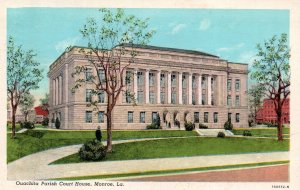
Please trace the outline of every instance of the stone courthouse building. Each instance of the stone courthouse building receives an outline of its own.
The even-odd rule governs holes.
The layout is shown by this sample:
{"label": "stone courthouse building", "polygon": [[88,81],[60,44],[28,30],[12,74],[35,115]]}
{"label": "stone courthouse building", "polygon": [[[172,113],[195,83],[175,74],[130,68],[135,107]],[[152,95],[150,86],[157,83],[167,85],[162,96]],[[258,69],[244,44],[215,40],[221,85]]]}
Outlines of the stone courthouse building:
{"label": "stone courthouse building", "polygon": [[[223,128],[224,123],[230,118],[234,127],[248,127],[247,88],[247,84],[248,68],[247,64],[233,63],[222,59],[217,56],[197,51],[151,46],[137,46],[138,55],[135,60],[126,71],[126,75],[131,75],[131,80],[126,82],[126,89],[135,94],[136,102],[134,106],[130,98],[126,97],[125,92],[121,95],[114,109],[113,118],[113,129],[146,129],[147,125],[152,123],[159,115],[163,129],[184,129],[184,121],[192,121],[197,127],[200,122],[211,128]],[[58,118],[61,122],[61,129],[96,129],[97,126],[106,127],[106,118],[104,114],[106,110],[106,97],[105,93],[101,93],[97,96],[92,96],[91,91],[94,87],[93,83],[88,80],[74,93],[71,90],[75,83],[75,79],[71,75],[77,65],[89,65],[87,60],[77,47],[73,47],[68,53],[63,53],[51,66],[48,74],[50,87],[49,98],[50,103],[49,112],[50,121],[54,118]],[[87,107],[88,102],[98,100],[99,110],[95,111],[92,107]],[[96,75],[96,70],[91,67],[80,78],[87,78],[94,73]],[[100,71],[100,78],[104,76],[104,73]]]}

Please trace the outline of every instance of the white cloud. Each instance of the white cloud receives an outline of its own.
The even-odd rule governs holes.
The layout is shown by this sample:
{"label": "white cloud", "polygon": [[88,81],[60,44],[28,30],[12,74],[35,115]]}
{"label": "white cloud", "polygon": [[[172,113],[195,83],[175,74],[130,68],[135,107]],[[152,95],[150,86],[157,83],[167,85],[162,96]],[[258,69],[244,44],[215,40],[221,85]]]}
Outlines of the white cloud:
{"label": "white cloud", "polygon": [[206,30],[210,27],[211,23],[210,20],[206,19],[202,19],[200,22],[199,30],[204,31],[202,30]]}
{"label": "white cloud", "polygon": [[185,28],[186,28],[186,24],[180,23],[170,23],[169,26],[170,27],[172,28],[171,33],[171,34],[175,34],[179,32]]}
{"label": "white cloud", "polygon": [[252,51],[244,51],[246,52],[242,52],[239,57],[239,62],[243,63],[247,63],[251,65],[252,65],[252,64],[254,61],[256,57],[256,52]]}
{"label": "white cloud", "polygon": [[61,52],[65,51],[66,48],[70,46],[74,46],[79,40],[81,38],[77,36],[75,37],[66,39],[57,43],[55,46],[56,51]]}
{"label": "white cloud", "polygon": [[237,44],[233,46],[229,47],[225,47],[219,48],[218,47],[217,52],[228,52],[240,49],[240,48],[244,47],[245,44],[244,43],[241,43]]}

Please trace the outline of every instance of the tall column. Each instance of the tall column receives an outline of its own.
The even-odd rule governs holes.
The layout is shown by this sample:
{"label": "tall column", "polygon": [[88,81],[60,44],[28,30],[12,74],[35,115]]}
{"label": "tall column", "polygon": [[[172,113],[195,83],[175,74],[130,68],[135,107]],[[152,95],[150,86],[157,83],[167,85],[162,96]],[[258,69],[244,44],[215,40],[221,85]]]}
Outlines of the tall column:
{"label": "tall column", "polygon": [[55,94],[56,90],[55,79],[52,79],[52,84],[51,93],[52,101],[52,105],[53,107],[56,103],[55,104],[56,98],[55,100],[56,92]]}
{"label": "tall column", "polygon": [[156,88],[157,86],[156,94],[157,92],[156,99],[156,103],[159,104],[161,103],[160,98],[160,89],[161,91],[160,87],[161,89],[160,84],[160,79],[161,71],[159,70],[157,70],[156,75]]}
{"label": "tall column", "polygon": [[178,75],[178,96],[179,98],[178,103],[181,104],[182,104],[182,72],[179,72]]}
{"label": "tall column", "polygon": [[58,78],[55,78],[55,105],[58,105]]}
{"label": "tall column", "polygon": [[57,88],[56,93],[56,103],[58,106],[59,102],[59,77],[57,77],[56,80],[56,90]]}
{"label": "tall column", "polygon": [[134,95],[136,100],[137,98],[138,91],[137,78],[137,69],[135,69],[134,72],[134,76],[133,80],[134,78],[133,83],[133,87],[134,85],[133,89],[134,87]]}
{"label": "tall column", "polygon": [[145,102],[146,104],[149,103],[149,69],[146,69],[145,74]]}
{"label": "tall column", "polygon": [[202,105],[202,75],[200,75],[202,74],[198,75],[198,104],[201,105]]}
{"label": "tall column", "polygon": [[192,102],[192,73],[189,73],[188,76],[188,104],[190,104],[191,106]]}
{"label": "tall column", "polygon": [[65,71],[64,75],[66,80],[64,80],[64,101],[65,105],[64,118],[63,116],[64,120],[64,128],[68,129],[67,128],[69,127],[68,112],[68,96],[69,92],[68,85],[68,64],[65,64],[65,68],[64,72]]}
{"label": "tall column", "polygon": [[171,74],[172,74],[169,70],[168,75],[167,84],[168,82],[167,86],[168,90],[167,90],[168,104],[171,104]]}
{"label": "tall column", "polygon": [[63,84],[62,86],[63,82],[62,84],[63,80],[62,82],[62,77],[60,74],[59,79],[59,104],[62,104],[62,100],[63,90]]}
{"label": "tall column", "polygon": [[208,105],[211,105],[211,78],[210,74],[207,78],[207,91],[208,89],[207,97],[208,95],[207,99],[208,103],[207,101]]}

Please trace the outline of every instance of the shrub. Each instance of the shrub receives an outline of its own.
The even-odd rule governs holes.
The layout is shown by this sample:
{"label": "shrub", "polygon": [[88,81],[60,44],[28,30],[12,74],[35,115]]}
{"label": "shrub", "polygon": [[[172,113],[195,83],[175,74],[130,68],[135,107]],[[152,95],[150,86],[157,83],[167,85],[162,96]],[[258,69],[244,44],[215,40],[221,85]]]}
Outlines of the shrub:
{"label": "shrub", "polygon": [[217,137],[222,138],[226,137],[225,136],[225,133],[223,132],[218,132],[218,133]]}
{"label": "shrub", "polygon": [[157,115],[157,119],[155,121],[155,125],[157,125],[160,129],[160,117],[158,113]]}
{"label": "shrub", "polygon": [[186,131],[192,131],[195,127],[195,125],[191,122],[185,122],[184,126]]}
{"label": "shrub", "polygon": [[45,117],[42,122],[43,127],[44,126],[48,126],[49,122],[49,118]]}
{"label": "shrub", "polygon": [[230,120],[229,120],[225,122],[224,127],[225,130],[232,130],[233,128],[233,126]]}
{"label": "shrub", "polygon": [[39,139],[43,137],[46,131],[32,130],[28,130],[28,132],[27,130],[25,134],[29,136],[36,137],[34,138],[39,138]]}
{"label": "shrub", "polygon": [[200,123],[199,126],[200,129],[208,129],[208,126],[204,124]]}
{"label": "shrub", "polygon": [[154,123],[151,124],[146,126],[146,129],[160,129],[162,128]]}
{"label": "shrub", "polygon": [[246,130],[244,131],[243,132],[243,136],[252,136],[252,135],[251,131],[247,130]]}
{"label": "shrub", "polygon": [[20,124],[21,128],[31,129],[35,128],[34,123],[32,122],[27,122],[29,121],[25,122],[24,122]]}
{"label": "shrub", "polygon": [[60,127],[60,122],[58,118],[56,118],[55,123],[56,130],[57,129],[61,128]]}
{"label": "shrub", "polygon": [[87,142],[81,147],[79,151],[79,155],[81,158],[82,159],[88,161],[98,161],[104,159],[106,155],[106,148],[101,142],[96,139],[93,140],[88,142]]}

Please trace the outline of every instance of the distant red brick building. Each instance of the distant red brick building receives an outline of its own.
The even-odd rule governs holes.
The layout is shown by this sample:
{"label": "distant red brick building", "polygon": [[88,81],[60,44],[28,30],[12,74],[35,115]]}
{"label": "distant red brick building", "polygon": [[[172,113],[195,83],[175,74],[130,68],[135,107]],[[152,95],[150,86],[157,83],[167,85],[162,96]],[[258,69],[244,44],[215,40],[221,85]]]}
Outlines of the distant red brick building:
{"label": "distant red brick building", "polygon": [[40,123],[42,122],[44,118],[48,117],[49,113],[47,109],[48,105],[47,103],[46,105],[40,106],[38,106],[34,108],[35,112],[35,121],[36,123]]}
{"label": "distant red brick building", "polygon": [[[275,106],[272,100],[268,99],[265,99],[263,102],[263,107],[260,109],[259,110],[256,115],[256,122],[267,122],[276,123],[277,119],[277,116],[275,110]],[[282,118],[281,122],[284,124],[289,124],[290,122],[290,99],[286,99],[286,100],[283,105],[282,110]]]}

